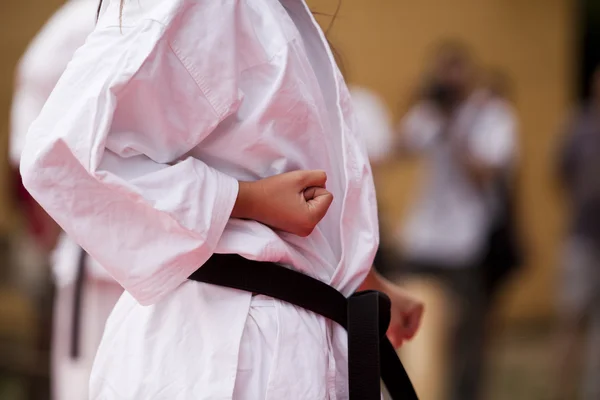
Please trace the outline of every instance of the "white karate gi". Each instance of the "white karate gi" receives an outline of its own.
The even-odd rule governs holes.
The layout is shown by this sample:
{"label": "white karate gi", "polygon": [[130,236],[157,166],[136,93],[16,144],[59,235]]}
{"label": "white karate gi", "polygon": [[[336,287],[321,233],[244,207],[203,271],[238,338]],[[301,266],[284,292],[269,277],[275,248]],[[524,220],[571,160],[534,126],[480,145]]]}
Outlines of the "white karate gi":
{"label": "white karate gi", "polygon": [[[106,319],[123,290],[98,264],[88,259],[82,299],[82,317],[80,327],[80,353],[78,359],[72,359],[70,353],[72,316],[74,295],[74,285],[81,249],[63,233],[52,255],[52,264],[57,290],[56,294],[52,351],[52,376],[53,400],[79,400],[87,398],[90,375],[94,357],[102,336]],[[94,28],[98,2],[94,0],[70,0],[61,7],[44,26],[31,43],[18,65],[16,88],[11,112],[10,155],[11,164],[18,165],[29,127],[39,114],[45,102],[77,49],[84,43],[87,36]]]}
{"label": "white karate gi", "polygon": [[[119,25],[119,0],[106,1],[97,27],[77,53],[29,134],[21,165],[25,186],[57,222],[124,286],[128,293],[121,297],[109,319],[91,376],[92,399],[278,399],[347,399],[347,338],[345,330],[324,318],[286,303],[244,292],[186,280],[214,253],[237,253],[251,259],[279,262],[326,282],[350,296],[368,274],[378,242],[375,190],[365,148],[355,126],[350,96],[324,36],[303,0],[150,0],[126,1],[122,21]],[[336,197],[328,213],[308,238],[274,231],[257,222],[229,218],[237,196],[238,180],[254,180],[297,169],[324,169],[328,175],[327,189]]]}

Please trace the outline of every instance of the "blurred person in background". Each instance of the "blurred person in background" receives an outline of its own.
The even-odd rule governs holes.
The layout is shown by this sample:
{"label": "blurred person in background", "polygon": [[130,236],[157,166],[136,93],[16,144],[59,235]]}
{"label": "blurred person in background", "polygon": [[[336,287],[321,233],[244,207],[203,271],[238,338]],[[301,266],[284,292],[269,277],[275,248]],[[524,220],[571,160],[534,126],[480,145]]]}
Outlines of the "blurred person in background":
{"label": "blurred person in background", "polygon": [[559,177],[569,199],[570,226],[562,266],[561,292],[559,300],[560,334],[557,398],[564,399],[573,399],[573,385],[578,369],[578,361],[582,359],[584,368],[578,398],[586,400],[600,400],[600,144],[600,67],[597,67],[591,79],[590,98],[575,114],[566,128],[566,136],[559,157]]}
{"label": "blurred person in background", "polygon": [[[102,336],[105,323],[109,314],[122,292],[122,288],[95,262],[86,256],[85,252],[63,233],[57,225],[21,186],[19,193],[19,204],[29,223],[30,232],[43,250],[52,251],[51,260],[57,290],[55,298],[52,348],[51,377],[52,395],[54,400],[79,400],[88,398],[88,383],[94,357]],[[10,160],[14,168],[18,168],[27,132],[31,124],[38,116],[47,99],[76,51],[84,43],[87,36],[94,29],[98,0],[69,0],[55,13],[33,40],[18,65],[16,87],[11,114]]]}
{"label": "blurred person in background", "polygon": [[500,208],[496,182],[512,169],[516,151],[517,122],[511,105],[489,87],[482,89],[477,87],[475,66],[468,50],[460,43],[449,42],[440,46],[433,60],[433,65],[419,101],[409,111],[399,126],[398,147],[403,154],[426,153],[429,169],[425,190],[405,224],[398,232],[409,273],[430,275],[448,289],[454,312],[450,320],[450,349],[448,372],[449,398],[453,400],[481,399],[485,328],[490,305],[490,294],[485,267],[492,235],[498,220]]}

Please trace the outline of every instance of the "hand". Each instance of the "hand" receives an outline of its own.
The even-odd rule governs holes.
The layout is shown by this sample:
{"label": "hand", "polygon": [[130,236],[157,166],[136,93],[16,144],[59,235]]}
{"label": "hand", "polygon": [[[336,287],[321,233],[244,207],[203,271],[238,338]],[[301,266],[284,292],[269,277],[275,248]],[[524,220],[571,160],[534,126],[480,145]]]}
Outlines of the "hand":
{"label": "hand", "polygon": [[386,292],[392,303],[391,312],[391,320],[387,335],[394,348],[400,348],[404,341],[412,339],[416,333],[420,325],[424,309],[424,305],[410,296],[405,291],[394,285],[389,285]]}
{"label": "hand", "polygon": [[387,335],[394,348],[399,348],[405,340],[409,340],[413,338],[419,328],[424,309],[424,305],[420,302],[416,300],[399,287],[382,277],[372,268],[359,290],[376,290],[384,293],[391,299],[391,320]]}
{"label": "hand", "polygon": [[255,220],[276,229],[304,237],[309,235],[314,229],[317,224],[325,215],[333,200],[333,195],[325,189],[327,177],[324,171],[295,171],[277,175],[254,182],[240,182],[240,188],[237,201],[231,217]]}

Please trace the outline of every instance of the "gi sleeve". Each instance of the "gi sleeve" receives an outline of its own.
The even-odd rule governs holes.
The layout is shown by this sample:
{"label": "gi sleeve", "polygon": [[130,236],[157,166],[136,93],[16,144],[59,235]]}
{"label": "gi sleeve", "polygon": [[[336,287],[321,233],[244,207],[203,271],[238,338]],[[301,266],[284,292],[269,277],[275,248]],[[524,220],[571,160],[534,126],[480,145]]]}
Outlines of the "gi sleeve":
{"label": "gi sleeve", "polygon": [[160,23],[149,19],[133,28],[113,26],[96,30],[78,51],[29,132],[21,161],[21,171],[25,186],[50,215],[142,305],[153,304],[179,285],[211,256],[228,221],[237,196],[239,182],[187,154],[206,138],[227,115],[217,112],[176,54]]}

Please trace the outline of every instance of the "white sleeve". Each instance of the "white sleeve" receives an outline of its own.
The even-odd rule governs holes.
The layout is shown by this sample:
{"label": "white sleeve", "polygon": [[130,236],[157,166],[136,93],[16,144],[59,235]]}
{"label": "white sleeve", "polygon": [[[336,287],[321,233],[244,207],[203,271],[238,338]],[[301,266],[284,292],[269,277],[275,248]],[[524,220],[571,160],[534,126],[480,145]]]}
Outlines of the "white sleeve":
{"label": "white sleeve", "polygon": [[428,148],[437,138],[441,132],[442,125],[439,117],[431,106],[425,103],[421,103],[412,108],[401,121],[399,130],[403,143],[410,151],[422,151]]}
{"label": "white sleeve", "polygon": [[383,101],[374,93],[366,89],[356,87],[352,87],[351,90],[353,105],[358,124],[358,128],[365,143],[370,161],[374,163],[383,161],[390,153],[392,149],[392,136],[389,112]]}
{"label": "white sleeve", "polygon": [[31,42],[19,63],[17,69],[14,95],[11,108],[9,148],[9,155],[11,164],[18,166],[26,135],[32,122],[36,119],[48,97],[77,49],[84,43],[87,36],[94,28],[94,18],[96,6],[94,1],[86,0],[67,3],[53,15]]}
{"label": "white sleeve", "polygon": [[495,100],[482,111],[480,116],[473,127],[470,137],[469,144],[469,149],[472,155],[479,161],[489,166],[500,168],[508,167],[516,158],[517,146],[517,121],[511,106],[501,101]]}
{"label": "white sleeve", "polygon": [[228,221],[237,196],[238,184],[236,180],[187,155],[228,115],[220,115],[196,83],[163,34],[164,27],[159,22],[145,21],[134,29],[114,27],[98,30],[89,37],[86,45],[79,49],[29,132],[21,162],[21,171],[25,187],[53,218],[138,301],[145,305],[154,303],[179,285],[211,256]]}

